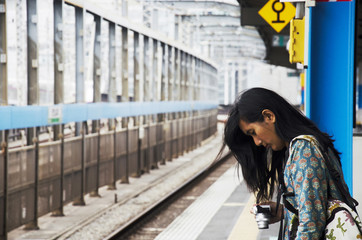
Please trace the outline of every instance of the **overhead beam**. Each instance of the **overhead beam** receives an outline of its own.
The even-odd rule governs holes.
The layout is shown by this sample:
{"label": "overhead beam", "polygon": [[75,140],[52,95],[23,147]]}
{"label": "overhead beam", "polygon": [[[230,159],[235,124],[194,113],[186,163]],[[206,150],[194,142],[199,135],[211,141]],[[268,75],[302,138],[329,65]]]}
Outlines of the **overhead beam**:
{"label": "overhead beam", "polygon": [[[222,25],[228,25],[232,24],[236,26],[240,26],[240,18],[239,16],[235,16],[217,15],[196,15],[192,16],[188,15],[181,15],[182,19],[185,21],[200,22],[213,23],[217,23]],[[222,22],[219,21],[222,20]]]}
{"label": "overhead beam", "polygon": [[238,3],[235,0],[235,4],[228,3],[224,2],[214,1],[215,2],[209,1],[190,1],[184,0],[182,1],[156,0],[152,3],[157,4],[162,5],[162,6],[166,5],[172,8],[182,9],[186,11],[190,11],[191,8],[193,12],[194,11],[200,9],[199,11],[207,12],[214,11],[223,11],[237,15],[240,15]]}

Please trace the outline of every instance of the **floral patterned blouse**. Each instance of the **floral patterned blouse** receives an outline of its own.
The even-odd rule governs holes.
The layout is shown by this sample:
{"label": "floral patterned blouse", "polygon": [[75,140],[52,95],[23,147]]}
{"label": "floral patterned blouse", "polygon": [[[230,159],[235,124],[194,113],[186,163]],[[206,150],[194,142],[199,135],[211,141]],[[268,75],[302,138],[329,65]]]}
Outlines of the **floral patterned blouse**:
{"label": "floral patterned blouse", "polygon": [[[291,141],[289,149],[289,157],[286,163],[284,173],[284,180],[287,194],[286,198],[291,204],[295,208],[300,212],[298,218],[291,212],[285,208],[284,213],[286,226],[285,229],[285,240],[291,239],[292,228],[296,228],[296,235],[295,239],[300,240],[318,240],[323,233],[326,222],[327,203],[328,199],[342,199],[341,195],[333,181],[319,148],[319,143],[313,136],[301,135]],[[342,171],[334,154],[330,151],[328,154],[332,160],[333,165],[342,175]]]}

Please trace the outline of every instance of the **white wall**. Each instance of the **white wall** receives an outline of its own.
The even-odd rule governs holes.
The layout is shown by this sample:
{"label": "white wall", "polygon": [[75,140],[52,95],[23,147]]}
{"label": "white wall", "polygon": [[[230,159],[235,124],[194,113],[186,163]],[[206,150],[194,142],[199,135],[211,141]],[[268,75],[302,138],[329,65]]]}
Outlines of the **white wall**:
{"label": "white wall", "polygon": [[291,77],[287,76],[287,72],[293,72],[294,70],[283,67],[267,64],[260,61],[249,61],[247,68],[247,88],[259,87],[263,87],[272,90],[276,92],[288,100],[291,104],[296,105],[300,104],[301,100],[301,89],[299,77]]}

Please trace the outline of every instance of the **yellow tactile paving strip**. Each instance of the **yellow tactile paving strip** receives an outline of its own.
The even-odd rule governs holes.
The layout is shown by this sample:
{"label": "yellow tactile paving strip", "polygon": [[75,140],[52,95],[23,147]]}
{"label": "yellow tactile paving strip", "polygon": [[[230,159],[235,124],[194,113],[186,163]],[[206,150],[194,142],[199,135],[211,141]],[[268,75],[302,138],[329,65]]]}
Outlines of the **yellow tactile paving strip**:
{"label": "yellow tactile paving strip", "polygon": [[250,212],[250,210],[255,202],[255,198],[252,194],[251,196],[238,220],[229,236],[228,240],[246,240],[244,239],[252,240],[257,239],[259,231],[257,224],[255,220],[252,216]]}

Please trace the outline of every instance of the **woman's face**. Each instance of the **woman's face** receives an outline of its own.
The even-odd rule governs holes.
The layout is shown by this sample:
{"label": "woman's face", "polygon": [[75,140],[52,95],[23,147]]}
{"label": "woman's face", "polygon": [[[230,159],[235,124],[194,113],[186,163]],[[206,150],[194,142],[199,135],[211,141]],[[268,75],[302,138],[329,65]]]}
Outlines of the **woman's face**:
{"label": "woman's face", "polygon": [[288,146],[288,143],[283,141],[277,134],[275,130],[275,117],[274,113],[269,110],[263,110],[264,122],[257,122],[249,123],[243,120],[239,120],[239,126],[242,131],[247,135],[251,136],[257,146],[263,146],[267,148],[272,148],[272,150],[277,151],[282,150],[283,148]]}

